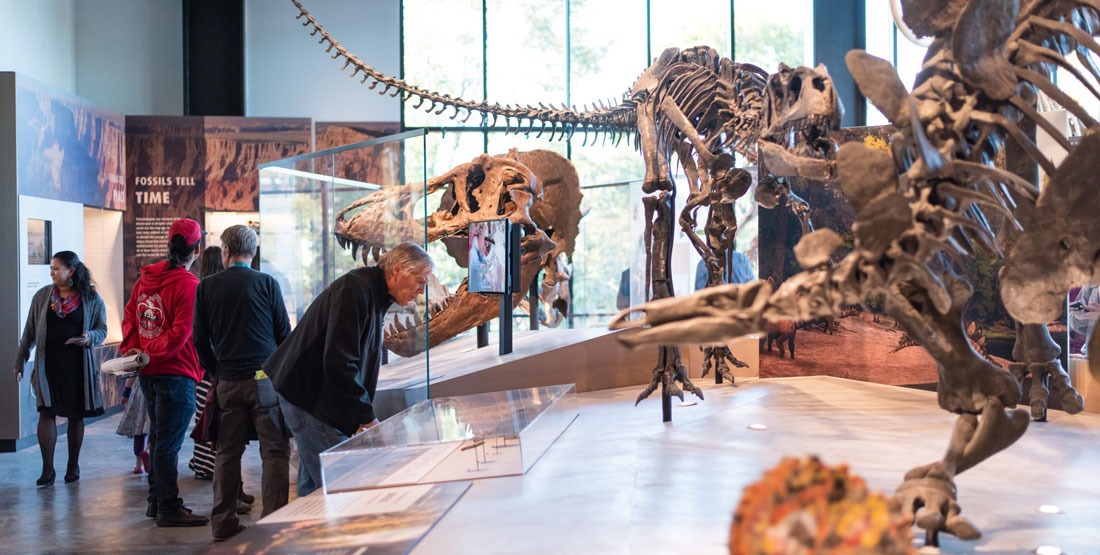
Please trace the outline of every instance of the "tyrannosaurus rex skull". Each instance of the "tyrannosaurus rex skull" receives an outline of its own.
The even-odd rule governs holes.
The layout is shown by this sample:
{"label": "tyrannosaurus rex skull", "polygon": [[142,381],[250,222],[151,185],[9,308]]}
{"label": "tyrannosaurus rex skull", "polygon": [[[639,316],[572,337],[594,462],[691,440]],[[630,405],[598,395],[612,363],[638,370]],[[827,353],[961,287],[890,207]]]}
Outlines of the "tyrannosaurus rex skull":
{"label": "tyrannosaurus rex skull", "polygon": [[773,178],[796,176],[824,180],[834,177],[836,144],[829,136],[830,132],[838,128],[843,110],[828,72],[822,63],[813,69],[805,67],[792,68],[780,63],[779,71],[769,77],[765,90],[764,123],[758,147],[762,167],[767,169],[768,178],[761,177],[755,198],[765,208],[775,208],[782,196],[790,193],[786,185]]}
{"label": "tyrannosaurus rex skull", "polygon": [[[466,232],[469,222],[505,218],[526,228],[535,228],[529,213],[533,200],[541,194],[541,184],[527,167],[513,159],[482,154],[469,163],[460,165],[443,175],[430,179],[425,187],[420,183],[380,189],[338,212],[335,224],[335,235],[342,246],[381,248],[387,237],[407,236],[416,230],[425,230],[428,242]],[[423,220],[413,214],[414,200],[422,192],[426,196],[445,188],[440,209]],[[348,220],[345,215],[360,206],[365,207]]]}
{"label": "tyrannosaurus rex skull", "polygon": [[[426,187],[419,183],[381,189],[359,200],[338,213],[335,230],[340,245],[373,249],[381,248],[385,239],[397,233],[426,232],[428,241],[445,240],[451,255],[464,267],[469,222],[505,218],[523,227],[526,234],[521,243],[521,283],[516,285],[513,306],[518,304],[543,265],[554,264],[560,254],[571,254],[579,217],[579,186],[575,171],[566,159],[549,151],[513,152],[503,156],[480,155],[469,163],[460,165],[445,174],[428,180]],[[429,299],[428,321],[396,319],[387,329],[384,341],[386,348],[402,356],[411,356],[495,317],[499,309],[498,297],[469,293],[465,280],[455,294],[442,299]],[[416,219],[413,208],[422,191],[428,194],[443,191],[439,209],[424,219]],[[545,199],[544,182],[554,194]],[[347,214],[359,207],[363,208],[348,219]],[[555,188],[576,189],[573,193]]]}

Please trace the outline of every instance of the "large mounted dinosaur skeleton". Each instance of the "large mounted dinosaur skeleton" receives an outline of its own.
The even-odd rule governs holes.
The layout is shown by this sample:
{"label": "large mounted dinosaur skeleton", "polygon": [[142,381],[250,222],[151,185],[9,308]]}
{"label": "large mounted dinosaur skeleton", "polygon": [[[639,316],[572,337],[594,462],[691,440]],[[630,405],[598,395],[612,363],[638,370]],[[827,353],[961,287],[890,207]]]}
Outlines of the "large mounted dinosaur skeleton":
{"label": "large mounted dinosaur skeleton", "polygon": [[[825,67],[791,69],[781,64],[778,74],[770,75],[758,67],[723,58],[712,48],[666,49],[638,79],[620,104],[582,111],[543,105],[514,107],[484,102],[473,102],[425,90],[376,71],[336,42],[297,0],[293,0],[304,23],[334,57],[343,60],[343,68],[380,91],[439,115],[452,110],[451,119],[481,114],[483,123],[495,126],[498,118],[504,118],[506,131],[515,130],[530,134],[538,123],[536,138],[549,130],[550,138],[568,139],[578,132],[600,134],[617,141],[634,136],[644,159],[643,201],[646,215],[647,298],[659,299],[674,296],[671,272],[671,252],[676,223],[675,206],[674,158],[684,168],[690,191],[678,222],[709,267],[709,284],[726,283],[727,257],[737,226],[730,205],[747,190],[751,180],[745,171],[735,167],[735,151],[754,161],[759,156],[772,173],[758,186],[757,201],[770,208],[790,193],[781,180],[782,176],[830,177],[834,166],[823,158],[831,156],[836,147],[825,135],[840,123],[840,106]],[[702,398],[702,392],[689,380],[677,346],[661,346],[650,383],[638,397],[640,403],[661,385],[668,419],[668,398],[686,390]],[[704,365],[734,381],[725,361],[737,363],[727,347],[704,347]],[[708,208],[705,243],[695,235],[698,210]]]}
{"label": "large mounted dinosaur skeleton", "polygon": [[[1058,316],[1070,286],[1100,282],[1100,134],[1097,121],[1052,82],[1053,70],[1063,67],[1099,98],[1100,73],[1094,59],[1100,49],[1093,36],[1100,32],[1100,3],[1095,0],[903,0],[906,22],[920,35],[934,37],[912,93],[907,92],[890,63],[859,51],[848,52],[847,64],[859,87],[898,129],[886,154],[852,142],[839,148],[836,169],[844,191],[856,212],[854,250],[834,264],[830,257],[842,241],[833,231],[820,230],[803,237],[794,252],[804,270],[774,290],[765,282],[715,287],[684,298],[661,299],[622,312],[612,327],[648,327],[622,339],[632,345],[722,340],[763,330],[768,322],[840,315],[844,307],[879,293],[885,295],[886,309],[938,362],[940,407],[960,415],[944,459],[910,470],[895,495],[934,546],[941,531],[969,540],[981,535],[959,512],[954,477],[1016,441],[1029,425],[1027,410],[1008,410],[1020,399],[1020,385],[1012,376],[975,353],[963,329],[962,314],[972,288],[953,271],[951,257],[972,256],[972,241],[994,255],[1000,251],[981,208],[989,208],[1022,229],[1002,271],[1002,297],[1010,313],[1022,322],[1014,358],[1039,381],[1050,379],[1067,412],[1081,411],[1081,402],[1056,359],[1057,349],[1042,323]],[[1039,90],[1078,116],[1088,130],[1079,145],[1072,146],[1035,111]],[[1007,138],[1051,177],[1041,195],[1035,181],[992,167],[993,156]],[[1069,153],[1057,169],[1020,127],[1024,122],[1046,129]],[[1074,52],[1089,74],[1082,73],[1064,58]],[[632,312],[644,313],[641,320],[627,321]],[[1100,373],[1093,356],[1093,373]]]}

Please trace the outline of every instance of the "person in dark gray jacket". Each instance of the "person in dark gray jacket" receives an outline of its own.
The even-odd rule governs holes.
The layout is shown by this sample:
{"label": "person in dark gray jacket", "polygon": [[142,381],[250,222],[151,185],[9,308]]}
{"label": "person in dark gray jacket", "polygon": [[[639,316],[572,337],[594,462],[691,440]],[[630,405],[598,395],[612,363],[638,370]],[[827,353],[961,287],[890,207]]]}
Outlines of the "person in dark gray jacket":
{"label": "person in dark gray jacket", "polygon": [[412,243],[404,243],[382,255],[376,267],[357,268],[336,279],[311,304],[297,326],[263,366],[279,396],[283,413],[297,441],[299,455],[298,496],[302,497],[317,489],[321,483],[319,454],[350,436],[377,423],[372,403],[380,369],[384,314],[392,303],[406,305],[423,293],[434,265],[429,255],[420,247]]}
{"label": "person in dark gray jacket", "polygon": [[73,251],[60,251],[53,256],[50,263],[51,284],[40,289],[33,297],[13,369],[20,382],[32,347],[36,347],[31,382],[37,402],[39,417],[37,432],[43,463],[42,473],[36,483],[40,486],[53,485],[56,475],[53,465],[57,435],[56,416],[68,418],[68,458],[65,482],[70,483],[79,480],[79,456],[84,433],[84,418],[103,414],[103,398],[99,387],[98,372],[91,348],[102,344],[107,333],[105,304],[95,290],[89,270]]}
{"label": "person in dark gray jacket", "polygon": [[221,542],[244,529],[237,516],[238,501],[241,496],[241,459],[252,428],[260,443],[260,455],[263,463],[262,488],[263,517],[287,504],[289,483],[288,471],[290,448],[277,397],[270,380],[261,372],[262,364],[291,331],[280,287],[275,279],[249,267],[257,251],[257,236],[249,226],[233,225],[221,233],[224,270],[203,279],[198,286],[193,324],[194,340],[201,365],[216,376],[214,401],[217,418],[216,454],[214,473],[214,503],[210,519],[214,539]]}

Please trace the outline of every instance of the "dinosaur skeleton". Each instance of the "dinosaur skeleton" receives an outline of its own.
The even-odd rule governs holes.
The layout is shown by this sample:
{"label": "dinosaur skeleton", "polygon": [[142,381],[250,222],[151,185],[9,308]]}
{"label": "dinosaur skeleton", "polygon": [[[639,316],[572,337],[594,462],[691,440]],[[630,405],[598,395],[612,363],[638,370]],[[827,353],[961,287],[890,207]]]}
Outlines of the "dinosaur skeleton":
{"label": "dinosaur skeleton", "polygon": [[[406,236],[414,231],[424,232],[428,243],[442,239],[460,266],[467,266],[469,222],[505,218],[523,227],[525,234],[521,243],[521,283],[513,294],[513,308],[518,305],[542,267],[548,267],[541,293],[552,300],[547,308],[551,318],[561,318],[556,312],[569,310],[561,292],[567,284],[568,268],[561,264],[572,252],[581,215],[579,208],[581,197],[576,171],[568,160],[553,152],[542,150],[518,153],[514,150],[503,156],[482,155],[424,183],[417,183],[385,188],[371,193],[340,211],[336,216],[335,233],[341,246],[376,252],[384,246],[387,237]],[[388,326],[383,341],[385,347],[399,355],[408,357],[452,338],[460,333],[490,320],[499,314],[498,297],[468,292],[468,283],[464,279],[455,293],[437,301],[430,301],[427,322],[421,320],[419,313],[404,322],[396,320]],[[413,211],[417,199],[442,190],[441,207],[425,219],[417,219]]]}
{"label": "dinosaur skeleton", "polygon": [[[938,361],[939,406],[960,416],[943,459],[908,471],[895,496],[934,546],[941,531],[966,539],[979,538],[980,532],[959,514],[954,477],[1015,442],[1025,431],[1030,420],[1025,410],[1009,410],[1020,398],[1020,383],[973,351],[961,317],[972,288],[953,271],[951,258],[973,255],[971,240],[989,253],[1001,254],[982,208],[992,210],[1021,229],[1002,273],[1002,297],[1010,313],[1020,321],[1015,358],[1040,383],[1050,376],[1067,412],[1081,411],[1081,401],[1054,357],[1058,352],[1043,323],[1057,316],[1070,286],[1100,281],[1100,217],[1099,124],[1051,81],[1052,71],[1064,67],[1096,96],[1100,74],[1094,57],[1100,50],[1093,36],[1100,32],[1100,3],[1096,0],[902,0],[906,22],[919,34],[934,37],[912,93],[907,92],[890,63],[857,50],[847,53],[847,64],[860,89],[898,129],[886,153],[852,142],[839,147],[836,172],[857,217],[853,227],[856,247],[836,263],[830,257],[842,242],[838,234],[826,229],[805,235],[795,248],[795,256],[805,270],[774,289],[765,282],[717,286],[683,298],[659,299],[619,313],[611,328],[644,328],[621,339],[629,345],[719,341],[766,329],[766,323],[840,315],[846,305],[860,303],[874,294],[884,295],[886,311]],[[1087,135],[1074,147],[1033,108],[1040,91],[1064,106],[1084,123]],[[992,167],[993,156],[1007,138],[1051,178],[1041,195],[1033,180]],[[1043,156],[1024,130],[1028,124],[1043,128],[1069,152],[1059,167]],[[1065,60],[1072,52],[1084,64],[1087,75]],[[627,316],[640,312],[643,318],[631,322]]]}
{"label": "dinosaur skeleton", "polygon": [[[674,154],[688,177],[690,193],[679,222],[707,263],[716,284],[726,282],[721,253],[736,231],[732,210],[722,207],[744,194],[748,182],[743,171],[734,167],[736,151],[755,161],[758,155],[773,174],[757,192],[757,199],[766,206],[775,206],[785,194],[796,208],[802,206],[780,179],[792,175],[825,178],[833,175],[833,165],[825,160],[835,149],[826,134],[840,123],[840,106],[824,65],[815,69],[780,66],[779,73],[770,76],[758,67],[722,58],[713,48],[665,49],[637,80],[622,101],[590,110],[549,106],[516,106],[470,101],[423,89],[376,71],[336,42],[297,0],[292,0],[299,10],[298,16],[334,59],[343,59],[343,68],[374,89],[383,84],[379,94],[389,94],[438,115],[452,110],[451,119],[481,113],[482,125],[497,125],[498,118],[504,118],[506,131],[531,133],[538,123],[537,138],[549,129],[551,139],[567,140],[580,130],[588,143],[588,133],[609,135],[615,144],[634,135],[644,159],[643,201],[646,217],[647,297],[660,298],[672,297],[671,260],[676,191],[672,176]],[[661,386],[665,400],[686,390],[702,398],[702,391],[689,380],[677,346],[661,346],[651,382],[638,397],[638,403]],[[714,367],[732,382],[725,361],[734,360],[727,347],[704,347],[704,368]],[[696,211],[708,206],[708,246],[695,238]],[[802,209],[800,214],[805,227],[808,210]]]}

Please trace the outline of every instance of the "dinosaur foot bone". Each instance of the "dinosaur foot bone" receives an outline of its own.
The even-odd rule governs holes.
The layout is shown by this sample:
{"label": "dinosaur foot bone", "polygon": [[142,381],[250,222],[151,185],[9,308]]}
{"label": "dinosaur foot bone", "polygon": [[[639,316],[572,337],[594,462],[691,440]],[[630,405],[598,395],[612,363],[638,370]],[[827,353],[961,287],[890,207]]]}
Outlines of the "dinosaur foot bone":
{"label": "dinosaur foot bone", "polygon": [[647,398],[656,390],[658,386],[662,386],[662,394],[668,396],[676,396],[683,402],[685,390],[701,399],[705,399],[702,390],[693,384],[689,378],[685,367],[681,362],[679,347],[667,346],[658,347],[658,362],[654,369],[650,382],[637,398],[635,405]]}
{"label": "dinosaur foot bone", "polygon": [[956,488],[942,461],[916,468],[908,472],[904,481],[895,491],[895,499],[901,503],[904,515],[926,532],[926,545],[939,546],[939,532],[945,532],[965,540],[973,540],[981,537],[981,533],[964,517],[960,516],[961,509],[956,500]]}
{"label": "dinosaur foot bone", "polygon": [[731,371],[731,366],[738,368],[748,368],[747,364],[733,356],[728,346],[722,345],[720,346],[707,346],[699,347],[703,355],[703,364],[701,377],[706,377],[712,369],[719,375],[731,384],[735,384],[735,378]]}
{"label": "dinosaur foot bone", "polygon": [[943,460],[912,469],[905,475],[905,479],[895,492],[895,498],[902,506],[904,514],[913,519],[915,524],[926,532],[926,544],[938,547],[938,533],[945,532],[965,540],[977,539],[982,535],[968,520],[960,516],[961,509],[956,500],[955,476],[1012,444],[1024,433],[1030,421],[1027,411],[1022,409],[1006,411],[997,398],[987,398],[981,415],[963,414],[957,420],[952,439]]}

